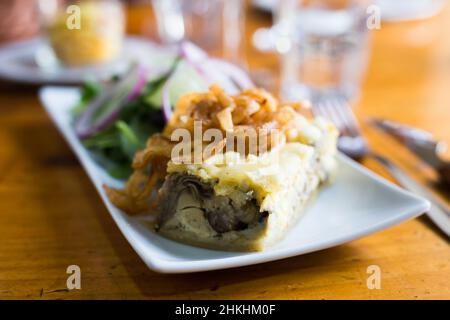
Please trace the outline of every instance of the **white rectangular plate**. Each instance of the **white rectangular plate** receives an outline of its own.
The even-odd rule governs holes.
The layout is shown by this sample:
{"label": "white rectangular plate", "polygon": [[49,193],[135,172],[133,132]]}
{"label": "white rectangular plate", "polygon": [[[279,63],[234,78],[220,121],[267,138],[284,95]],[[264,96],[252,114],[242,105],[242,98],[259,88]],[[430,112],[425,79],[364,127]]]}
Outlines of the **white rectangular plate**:
{"label": "white rectangular plate", "polygon": [[129,216],[113,206],[105,194],[102,184],[121,186],[120,182],[109,177],[92,159],[75,135],[71,125],[70,109],[79,98],[79,92],[76,88],[62,87],[45,87],[40,92],[40,98],[46,110],[77,156],[95,186],[112,217],[127,240],[150,269],[165,273],[185,273],[236,267],[266,262],[295,256],[339,245],[386,228],[417,216],[429,209],[429,202],[403,190],[376,175],[345,156],[339,155],[339,169],[335,182],[321,191],[316,199],[308,208],[304,216],[288,233],[284,239],[275,246],[263,252],[242,253],[209,250],[181,244],[164,238],[151,230],[140,220]]}

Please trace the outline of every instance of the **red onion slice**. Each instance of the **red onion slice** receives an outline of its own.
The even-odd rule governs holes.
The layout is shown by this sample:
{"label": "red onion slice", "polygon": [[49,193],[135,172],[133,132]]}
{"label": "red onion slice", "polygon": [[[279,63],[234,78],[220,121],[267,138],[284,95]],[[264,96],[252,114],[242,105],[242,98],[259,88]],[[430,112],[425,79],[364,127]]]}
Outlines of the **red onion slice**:
{"label": "red onion slice", "polygon": [[137,80],[131,91],[128,95],[125,102],[129,102],[135,99],[139,96],[146,85],[149,78],[149,74],[150,74],[149,70],[145,67],[140,65],[137,71]]}
{"label": "red onion slice", "polygon": [[[121,109],[130,97],[130,91],[121,93],[120,90],[127,90],[128,85],[132,88],[131,93],[135,87],[136,89],[136,83],[139,82],[139,68],[135,65],[133,65],[126,75],[111,87],[102,93],[96,98],[90,104],[86,109],[79,117],[75,123],[75,131],[78,137],[82,139],[89,137],[104,129],[116,120],[120,113]],[[109,103],[110,105],[107,111],[105,109],[105,114],[100,116],[96,119],[94,119],[95,114],[104,106]],[[120,94],[114,99],[114,94]]]}

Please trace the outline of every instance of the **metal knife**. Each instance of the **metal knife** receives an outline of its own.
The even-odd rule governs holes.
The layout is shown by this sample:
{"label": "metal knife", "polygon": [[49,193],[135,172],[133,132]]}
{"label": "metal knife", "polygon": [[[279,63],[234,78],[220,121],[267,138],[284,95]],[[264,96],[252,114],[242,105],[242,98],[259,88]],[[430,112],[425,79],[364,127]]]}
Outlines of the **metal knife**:
{"label": "metal knife", "polygon": [[[392,121],[377,119],[372,119],[371,123],[393,137],[404,145],[421,159],[440,173],[441,180],[447,183],[450,183],[450,164],[442,159],[439,155],[446,149],[446,145],[442,142],[436,141],[429,132],[419,129],[399,124]],[[430,210],[426,213],[429,217],[442,231],[450,237],[450,209],[444,202],[439,199],[426,188],[417,182],[392,163],[382,158],[376,158],[386,166],[390,168],[390,172],[399,183],[405,188],[429,200],[431,204]]]}
{"label": "metal knife", "polygon": [[371,119],[371,123],[391,136],[403,144],[423,161],[435,169],[438,173],[442,182],[450,185],[450,162],[442,159],[441,155],[447,148],[447,144],[442,141],[436,141],[429,132],[416,128],[397,123],[393,121],[378,119]]}
{"label": "metal knife", "polygon": [[429,200],[431,204],[430,210],[427,213],[431,220],[446,234],[450,237],[450,210],[448,206],[423,186],[410,177],[404,172],[395,165],[389,161],[382,157],[378,157],[377,155],[371,155],[390,169],[390,172],[400,185],[406,189]]}

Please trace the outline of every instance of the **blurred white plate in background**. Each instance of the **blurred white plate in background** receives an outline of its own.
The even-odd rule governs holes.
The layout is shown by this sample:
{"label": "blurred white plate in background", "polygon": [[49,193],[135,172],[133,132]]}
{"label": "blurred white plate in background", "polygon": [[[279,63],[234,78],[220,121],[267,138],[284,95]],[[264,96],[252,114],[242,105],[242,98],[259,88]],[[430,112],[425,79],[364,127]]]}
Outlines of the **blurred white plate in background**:
{"label": "blurred white plate in background", "polygon": [[60,84],[77,84],[81,83],[88,77],[93,76],[100,79],[108,79],[113,75],[123,72],[133,60],[142,63],[162,67],[161,64],[169,62],[168,56],[172,55],[173,51],[162,47],[148,40],[135,37],[127,37],[124,41],[122,54],[113,62],[107,64],[84,67],[77,67],[69,68],[65,67],[47,68],[43,68],[36,63],[36,55],[40,50],[44,50],[45,46],[44,40],[40,38],[19,42],[3,46],[0,46],[0,79],[16,82],[35,84],[43,84],[47,83]]}

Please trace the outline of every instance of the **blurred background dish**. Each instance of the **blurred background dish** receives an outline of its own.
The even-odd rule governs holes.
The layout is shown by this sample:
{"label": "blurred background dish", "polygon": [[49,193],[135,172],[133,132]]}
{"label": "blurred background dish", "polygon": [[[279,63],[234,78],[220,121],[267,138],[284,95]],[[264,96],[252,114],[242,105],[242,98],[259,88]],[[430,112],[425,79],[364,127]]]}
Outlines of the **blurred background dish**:
{"label": "blurred background dish", "polygon": [[54,54],[56,59],[49,57],[38,59],[38,63],[47,68],[50,62],[56,61],[65,66],[83,66],[106,63],[110,62],[118,57],[121,51],[125,30],[125,15],[121,0],[38,0],[41,25],[41,31],[49,46],[48,54]]}
{"label": "blurred background dish", "polygon": [[[56,84],[81,84],[86,78],[93,77],[100,79],[110,79],[114,74],[119,74],[125,71],[133,61],[140,61],[142,64],[157,68],[164,68],[164,66],[169,64],[174,53],[171,49],[164,48],[146,39],[135,37],[127,37],[124,41],[123,49],[120,54],[120,58],[108,63],[94,65],[71,67],[53,67],[45,68],[38,64],[35,60],[45,59],[49,59],[46,49],[46,41],[41,38],[32,39],[14,43],[0,47],[0,79],[15,82],[25,83],[38,85],[51,83]],[[44,56],[39,56],[43,52]]]}
{"label": "blurred background dish", "polygon": [[173,50],[159,46],[153,42],[143,38],[125,36],[126,18],[124,1],[116,0],[37,0],[30,1],[13,0],[5,0],[0,3],[0,25],[5,25],[0,30],[0,79],[8,81],[38,85],[51,83],[56,84],[80,84],[88,78],[108,79],[117,74],[122,74],[134,60],[151,67],[163,68],[169,64],[174,54]]}

